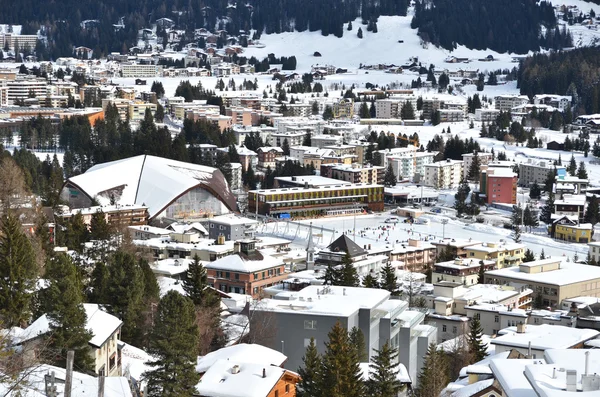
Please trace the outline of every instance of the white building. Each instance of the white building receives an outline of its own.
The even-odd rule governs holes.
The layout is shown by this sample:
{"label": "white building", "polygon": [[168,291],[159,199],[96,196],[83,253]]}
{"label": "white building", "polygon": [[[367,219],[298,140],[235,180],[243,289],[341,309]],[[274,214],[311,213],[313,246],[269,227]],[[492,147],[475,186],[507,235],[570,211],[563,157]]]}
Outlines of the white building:
{"label": "white building", "polygon": [[554,172],[554,169],[559,170],[565,170],[565,166],[554,165],[553,163],[546,160],[540,161],[536,161],[532,159],[527,159],[527,161],[523,163],[519,163],[519,178],[518,183],[522,186],[529,186],[535,183],[541,186],[545,182],[550,172]]}
{"label": "white building", "polygon": [[456,188],[460,183],[463,173],[463,161],[458,160],[446,159],[446,160],[424,165],[425,173],[422,182],[425,186],[429,186],[438,189],[449,189]]}
{"label": "white building", "polygon": [[122,77],[136,77],[134,78],[143,77],[160,77],[162,74],[163,65],[133,64],[121,64],[121,71]]}
{"label": "white building", "polygon": [[490,122],[495,121],[501,110],[497,109],[480,108],[475,110],[475,119],[476,121],[485,122]]}
{"label": "white building", "polygon": [[425,165],[434,163],[435,153],[423,152],[419,152],[416,147],[412,146],[404,148],[397,148],[379,151],[382,161],[382,166],[387,167],[389,161],[391,163],[394,172],[399,181],[405,178],[413,179],[418,174],[421,178],[425,173]]}
{"label": "white building", "polygon": [[572,96],[553,95],[547,94],[540,94],[534,96],[533,100],[534,104],[539,105],[544,105],[551,106],[562,112],[566,110],[571,107]]}
{"label": "white building", "polygon": [[493,154],[485,152],[478,152],[474,153],[467,153],[462,155],[463,161],[464,162],[463,167],[463,178],[467,179],[470,169],[475,157],[477,157],[479,161],[480,167],[479,171],[481,171],[481,165],[486,165],[493,160]]}
{"label": "white building", "polygon": [[524,105],[529,103],[529,98],[524,95],[511,95],[507,94],[505,95],[499,95],[494,98],[494,103],[495,109],[505,112],[509,111],[515,107]]}

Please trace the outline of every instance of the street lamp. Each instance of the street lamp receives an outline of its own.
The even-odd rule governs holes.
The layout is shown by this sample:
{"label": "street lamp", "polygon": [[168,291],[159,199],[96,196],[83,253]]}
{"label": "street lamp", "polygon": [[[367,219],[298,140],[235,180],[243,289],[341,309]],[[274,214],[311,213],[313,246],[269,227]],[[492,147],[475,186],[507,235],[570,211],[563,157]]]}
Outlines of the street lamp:
{"label": "street lamp", "polygon": [[448,222],[448,219],[442,219],[441,222],[443,226],[443,239],[445,239],[445,227]]}

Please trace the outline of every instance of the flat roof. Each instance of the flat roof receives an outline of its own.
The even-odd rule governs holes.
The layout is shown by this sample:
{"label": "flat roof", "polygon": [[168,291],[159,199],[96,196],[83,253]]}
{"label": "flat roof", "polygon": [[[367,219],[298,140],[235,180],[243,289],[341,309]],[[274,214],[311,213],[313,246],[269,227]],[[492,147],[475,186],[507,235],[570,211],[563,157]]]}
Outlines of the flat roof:
{"label": "flat roof", "polygon": [[349,182],[339,180],[315,175],[311,175],[309,176],[296,176],[280,177],[276,177],[275,180],[296,184],[300,186],[306,183],[310,186],[315,187],[321,186],[340,185],[351,185],[351,183]]}
{"label": "flat roof", "polygon": [[337,181],[336,185],[332,185],[322,186],[315,188],[310,188],[306,189],[301,187],[293,188],[263,189],[265,190],[250,190],[249,193],[269,194],[284,193],[291,193],[298,192],[303,193],[323,191],[334,191],[342,189],[353,188],[383,188],[383,185],[371,184],[344,184],[347,182],[335,180]]}
{"label": "flat roof", "polygon": [[513,267],[495,270],[487,271],[485,276],[499,277],[544,284],[550,284],[560,286],[578,283],[600,278],[600,267],[568,262],[564,261],[560,263],[560,268],[556,270],[552,270],[535,273],[527,273],[519,271],[521,266],[533,266],[540,265],[539,261],[533,261]]}
{"label": "flat roof", "polygon": [[[373,309],[389,298],[390,294],[387,290],[353,287],[329,286],[321,286],[311,285],[296,293],[289,294],[285,292],[277,295],[275,299],[263,299],[261,302],[265,311],[272,311],[284,313],[300,313],[316,315],[335,316],[342,316],[347,317],[361,309]],[[276,299],[279,295],[292,298],[288,300]],[[382,310],[381,317],[385,316],[386,312]],[[262,310],[259,305],[258,310]]]}
{"label": "flat roof", "polygon": [[596,337],[600,334],[597,330],[587,329],[579,329],[565,326],[544,324],[538,325],[534,325],[526,324],[524,333],[517,333],[517,327],[509,327],[499,331],[499,336],[491,341],[492,344],[520,348],[528,348],[531,342],[531,348],[535,350],[558,349],[568,349],[588,340]]}

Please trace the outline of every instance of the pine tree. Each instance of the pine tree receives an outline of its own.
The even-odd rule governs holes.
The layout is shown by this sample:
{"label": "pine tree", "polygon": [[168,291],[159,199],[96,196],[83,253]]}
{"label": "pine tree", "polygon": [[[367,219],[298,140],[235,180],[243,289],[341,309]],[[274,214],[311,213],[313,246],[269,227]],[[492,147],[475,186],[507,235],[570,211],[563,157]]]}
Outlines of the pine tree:
{"label": "pine tree", "polygon": [[362,29],[360,26],[357,32],[357,36],[360,40],[361,39],[363,38],[363,34]]}
{"label": "pine tree", "polygon": [[577,164],[573,154],[566,169],[569,173],[571,176],[575,176],[577,172]]}
{"label": "pine tree", "polygon": [[395,271],[390,262],[387,262],[385,266],[380,270],[380,277],[381,281],[380,284],[380,288],[384,289],[390,292],[394,297],[400,294],[397,283],[397,276],[395,275]]}
{"label": "pine tree", "polygon": [[579,164],[579,167],[577,171],[577,177],[580,179],[588,179],[588,176],[585,164],[582,160]]}
{"label": "pine tree", "polygon": [[556,181],[556,179],[557,171],[555,167],[554,170],[548,172],[547,177],[544,183],[544,191],[550,193],[553,191],[553,187]]}
{"label": "pine tree", "polygon": [[541,189],[539,185],[538,185],[536,181],[531,187],[530,190],[530,195],[529,195],[531,199],[539,200],[541,197]]}
{"label": "pine tree", "polygon": [[485,284],[485,269],[483,261],[480,261],[480,265],[478,273],[478,284]]}
{"label": "pine tree", "polygon": [[396,359],[398,354],[396,349],[391,348],[387,341],[380,350],[375,350],[376,354],[372,358],[370,364],[370,375],[367,384],[367,395],[381,397],[396,397],[402,389],[402,384],[398,381],[397,376],[399,364]]}
{"label": "pine tree", "polygon": [[535,261],[535,256],[533,252],[529,249],[526,249],[523,259],[523,262],[528,262]]}
{"label": "pine tree", "polygon": [[596,195],[593,195],[590,199],[584,215],[584,223],[591,223],[594,227],[600,220],[600,211],[598,199]]}
{"label": "pine tree", "polygon": [[409,101],[406,101],[402,107],[401,110],[401,118],[404,120],[414,120],[415,118],[414,109],[412,105]]}
{"label": "pine tree", "polygon": [[469,168],[468,173],[468,180],[473,181],[479,181],[480,171],[480,160],[477,152],[475,152],[474,156]]}
{"label": "pine tree", "polygon": [[364,335],[358,327],[354,326],[351,330],[349,334],[349,342],[350,346],[354,348],[356,356],[359,362],[368,362],[368,357],[367,348],[365,342]]}
{"label": "pine tree", "polygon": [[342,260],[342,266],[340,270],[339,275],[338,281],[336,285],[354,287],[360,286],[360,280],[355,266],[349,254],[350,253],[346,253]]}
{"label": "pine tree", "polygon": [[360,106],[359,113],[359,117],[362,119],[366,119],[370,118],[370,114],[369,107],[367,103],[368,102],[362,102]]}
{"label": "pine tree", "polygon": [[165,114],[164,113],[164,108],[159,102],[157,105],[157,108],[154,115],[156,122],[162,123],[164,119]]}
{"label": "pine tree", "polygon": [[110,226],[106,220],[106,214],[102,211],[98,211],[93,214],[90,223],[90,239],[95,240],[100,240],[104,241],[109,239],[112,231]]}
{"label": "pine tree", "polygon": [[531,232],[532,228],[535,228],[539,226],[539,222],[537,217],[535,215],[531,209],[529,205],[527,205],[524,210],[523,217],[523,222],[526,227],[529,227],[529,231]]}
{"label": "pine tree", "polygon": [[0,223],[0,319],[4,327],[23,326],[29,322],[31,314],[30,308],[34,288],[38,272],[34,251],[31,243],[23,230],[21,225],[17,218],[9,212],[1,218]]}
{"label": "pine tree", "polygon": [[385,172],[384,179],[384,186],[391,187],[396,185],[396,183],[397,179],[392,167],[392,163],[388,161],[388,165]]}
{"label": "pine tree", "polygon": [[89,371],[93,370],[94,361],[91,357],[88,344],[92,337],[92,333],[86,329],[87,317],[86,312],[82,304],[84,300],[83,290],[76,266],[66,254],[60,253],[48,260],[45,269],[45,277],[49,284],[47,288],[40,292],[40,300],[50,322],[49,347],[53,364],[60,367],[65,367],[67,352],[72,349],[75,353],[74,366],[81,371]]}
{"label": "pine tree", "polygon": [[84,222],[82,214],[79,212],[69,218],[66,224],[65,241],[68,248],[72,249],[79,253],[83,253],[84,243],[90,240],[89,236],[90,234],[87,226]]}
{"label": "pine tree", "polygon": [[552,219],[551,217],[555,210],[554,207],[554,193],[550,192],[548,195],[548,199],[546,201],[545,205],[542,207],[540,215],[540,220],[548,225],[552,224]]}
{"label": "pine tree", "polygon": [[298,373],[300,376],[300,381],[297,385],[296,391],[298,397],[315,397],[320,396],[321,384],[321,368],[322,362],[316,346],[314,337],[311,337],[309,345],[307,346],[305,354],[303,358],[303,365],[298,369]]}
{"label": "pine tree", "polygon": [[200,262],[198,255],[195,255],[192,262],[189,266],[182,281],[182,287],[186,294],[192,301],[195,305],[205,307],[215,307],[220,304],[220,299],[209,286],[206,269],[204,267]]}
{"label": "pine tree", "polygon": [[478,362],[484,359],[487,355],[487,345],[482,341],[483,331],[481,324],[478,317],[474,316],[471,320],[470,327],[470,332],[467,337],[467,341],[469,348],[469,350],[473,357],[474,362]]}
{"label": "pine tree", "polygon": [[457,212],[457,216],[467,212],[467,205],[466,201],[469,196],[470,190],[468,183],[464,180],[462,180],[455,195],[455,202],[454,207]]}
{"label": "pine tree", "polygon": [[191,397],[196,394],[196,386],[201,376],[196,372],[195,368],[197,357],[198,333],[194,305],[192,301],[175,291],[171,290],[163,297],[158,305],[153,329],[151,333],[149,353],[156,359],[148,363],[153,369],[145,374],[148,384],[148,395],[164,397]]}
{"label": "pine tree", "polygon": [[289,156],[290,154],[290,149],[289,142],[287,138],[284,138],[281,149],[283,150],[284,155]]}
{"label": "pine tree", "polygon": [[438,351],[435,344],[431,343],[426,354],[421,372],[418,376],[419,385],[415,393],[415,397],[439,397],[442,390],[446,387],[449,382],[448,371],[449,366],[447,356],[443,350]]}
{"label": "pine tree", "polygon": [[347,332],[338,321],[328,334],[328,342],[325,343],[326,350],[322,358],[322,382],[321,395],[331,397],[363,397],[365,393],[364,383],[362,382],[360,369],[358,359],[354,348],[349,343],[349,338]]}
{"label": "pine tree", "polygon": [[331,106],[330,105],[326,105],[322,116],[324,120],[329,120],[333,119],[333,110]]}
{"label": "pine tree", "polygon": [[542,251],[541,251],[539,259],[541,260],[546,259],[546,256],[543,248]]}
{"label": "pine tree", "polygon": [[328,264],[323,275],[319,280],[323,280],[323,285],[339,285],[340,275],[340,271],[334,265],[330,264]]}
{"label": "pine tree", "polygon": [[363,279],[363,287],[368,288],[380,288],[379,284],[376,278],[374,277],[369,273]]}

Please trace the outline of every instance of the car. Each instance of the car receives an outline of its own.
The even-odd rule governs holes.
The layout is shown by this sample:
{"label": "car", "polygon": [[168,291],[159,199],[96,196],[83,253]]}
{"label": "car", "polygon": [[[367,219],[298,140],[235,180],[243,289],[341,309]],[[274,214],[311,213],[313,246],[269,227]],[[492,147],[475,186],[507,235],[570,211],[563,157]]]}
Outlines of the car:
{"label": "car", "polygon": [[385,220],[385,223],[398,223],[399,221],[399,219],[398,218],[390,217]]}

